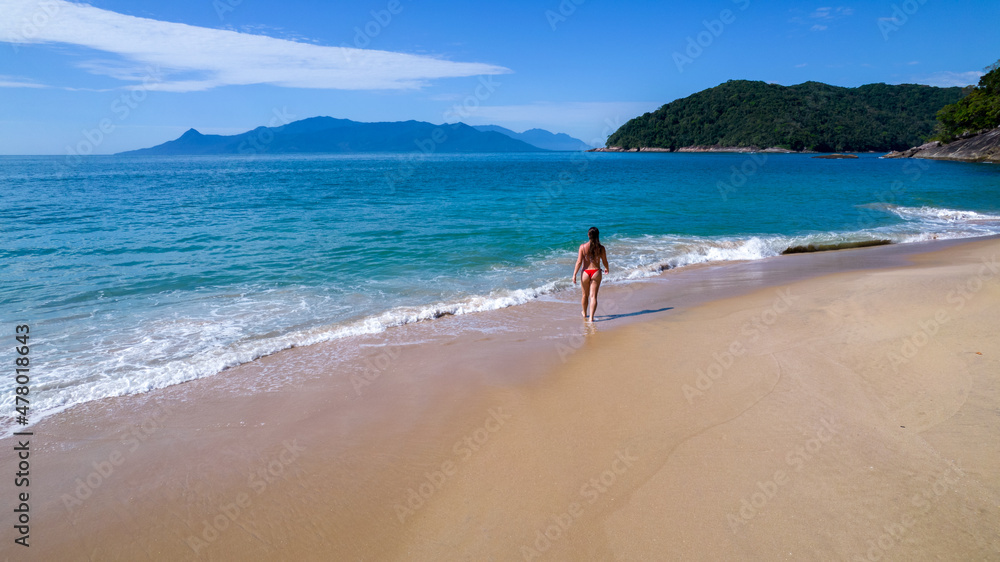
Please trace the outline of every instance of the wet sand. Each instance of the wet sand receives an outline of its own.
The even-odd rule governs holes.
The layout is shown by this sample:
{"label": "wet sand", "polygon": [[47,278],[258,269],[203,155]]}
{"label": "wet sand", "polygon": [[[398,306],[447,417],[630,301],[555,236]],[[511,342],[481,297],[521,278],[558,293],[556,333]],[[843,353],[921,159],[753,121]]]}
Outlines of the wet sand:
{"label": "wet sand", "polygon": [[[32,429],[31,550],[3,547],[4,556],[33,559],[158,560],[381,560],[998,559],[1000,543],[1000,239],[878,247],[670,271],[647,282],[602,288],[601,322],[583,325],[576,294],[562,294],[512,309],[409,325],[374,336],[287,350],[208,378],[136,396],[93,402],[47,419]],[[17,471],[5,454],[4,473]]]}

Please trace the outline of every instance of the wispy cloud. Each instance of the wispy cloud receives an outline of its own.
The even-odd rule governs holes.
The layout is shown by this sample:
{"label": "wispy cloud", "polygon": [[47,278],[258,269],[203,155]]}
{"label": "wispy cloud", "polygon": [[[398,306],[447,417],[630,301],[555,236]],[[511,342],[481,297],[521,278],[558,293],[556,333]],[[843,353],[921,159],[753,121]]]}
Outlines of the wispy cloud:
{"label": "wispy cloud", "polygon": [[0,75],[0,88],[46,88],[47,86],[36,82],[13,76]]}
{"label": "wispy cloud", "polygon": [[835,7],[828,6],[817,8],[807,14],[802,10],[797,8],[792,10],[794,16],[789,20],[792,23],[802,27],[800,29],[808,27],[810,32],[822,32],[828,30],[830,25],[839,20],[852,16],[855,12],[853,8],[841,6]]}
{"label": "wispy cloud", "polygon": [[915,83],[941,87],[952,87],[956,86],[961,87],[977,84],[983,73],[979,71],[956,72],[948,71],[943,71],[927,75],[913,78],[911,82]]}
{"label": "wispy cloud", "polygon": [[79,65],[86,71],[136,84],[154,68],[163,77],[156,85],[156,90],[181,92],[205,90],[230,85],[268,84],[283,87],[356,90],[418,88],[433,79],[509,73],[509,69],[491,64],[456,62],[433,57],[375,50],[326,46],[220,29],[213,29],[124,15],[87,5],[58,0],[0,0],[0,42],[19,44],[56,43],[74,45],[112,54],[119,58],[88,60]]}
{"label": "wispy cloud", "polygon": [[815,9],[810,15],[810,18],[830,21],[850,16],[854,14],[854,9],[849,7],[823,7]]}

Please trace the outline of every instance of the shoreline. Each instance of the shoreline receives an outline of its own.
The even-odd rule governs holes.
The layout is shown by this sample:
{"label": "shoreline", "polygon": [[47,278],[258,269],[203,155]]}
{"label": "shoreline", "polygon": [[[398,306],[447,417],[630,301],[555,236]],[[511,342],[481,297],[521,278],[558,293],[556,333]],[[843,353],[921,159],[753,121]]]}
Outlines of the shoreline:
{"label": "shoreline", "polygon": [[[505,194],[502,214],[476,214],[478,190],[464,190],[442,210],[449,221],[426,223],[428,229],[448,232],[431,238],[450,257],[435,268],[418,268],[395,252],[381,254],[382,230],[367,226],[360,206],[350,227],[363,241],[359,266],[338,270],[331,260],[309,258],[332,241],[323,221],[282,219],[283,216],[334,216],[333,198],[316,207],[307,200],[280,199],[279,212],[269,206],[265,193],[245,187],[258,172],[274,179],[264,192],[282,193],[286,166],[363,175],[376,182],[372,170],[395,167],[399,160],[375,155],[353,160],[347,168],[323,158],[235,167],[216,161],[228,173],[212,176],[228,187],[216,191],[236,210],[246,188],[258,221],[299,232],[291,246],[281,237],[257,235],[231,212],[216,231],[204,231],[205,241],[174,246],[171,227],[155,218],[160,210],[183,224],[184,214],[171,214],[169,200],[186,200],[198,193],[172,183],[169,195],[149,202],[164,205],[147,211],[136,190],[128,191],[128,202],[94,199],[145,225],[143,242],[129,240],[121,228],[108,232],[117,249],[136,259],[120,262],[116,287],[108,286],[102,269],[78,268],[82,284],[60,274],[61,268],[73,268],[83,254],[105,255],[96,238],[83,240],[78,252],[56,253],[50,261],[23,247],[15,255],[39,267],[37,289],[11,293],[14,311],[56,338],[46,352],[49,371],[40,373],[36,383],[47,383],[32,411],[39,414],[88,399],[135,392],[215,375],[220,370],[284,349],[435,316],[502,307],[570,286],[569,216],[559,212],[573,191],[550,183],[535,192],[504,183],[503,176],[492,176],[483,188]],[[959,169],[944,163],[925,168],[865,156],[849,170],[818,168],[803,156],[765,160],[766,155],[720,155],[651,161],[638,168],[613,155],[588,162],[563,155],[441,157],[425,163],[443,174],[458,168],[474,186],[479,167],[508,162],[544,182],[558,169],[570,170],[572,181],[598,189],[608,206],[608,224],[618,224],[610,238],[617,265],[608,279],[652,275],[664,267],[708,260],[754,259],[786,251],[789,247],[883,238],[898,241],[1000,232],[999,201],[976,195],[994,180],[985,169]],[[103,175],[130,167],[97,162],[79,178],[87,192],[99,193]],[[407,194],[372,193],[376,201],[441,201],[436,187]],[[507,222],[528,234],[510,255],[496,252],[505,244],[503,232],[490,226]],[[211,166],[206,162],[155,163],[156,169],[185,169],[186,181],[195,181]],[[953,180],[962,187],[944,200],[935,199],[936,185],[951,185]],[[450,222],[467,220],[479,235],[468,237]],[[38,232],[56,231],[58,240],[72,235],[72,227],[47,229],[41,220]],[[77,212],[60,202],[46,221]],[[653,170],[677,181],[644,185]],[[207,264],[204,272],[190,276],[186,258]],[[255,255],[260,243],[280,258],[273,262]],[[427,221],[408,214],[401,224],[416,227]],[[11,278],[30,285],[32,280],[15,267]],[[143,189],[156,189],[155,176],[142,177]],[[59,202],[60,183],[45,183]],[[636,210],[632,200],[660,201]],[[480,256],[474,240],[493,248]],[[233,239],[248,241],[244,248],[231,246]],[[309,247],[313,238],[325,240],[322,246]],[[8,418],[0,427],[9,430],[14,420]],[[229,255],[224,262],[214,261],[213,255]],[[813,174],[823,189],[811,188]],[[765,192],[753,186],[773,185]]]}
{"label": "shoreline", "polygon": [[665,153],[751,153],[784,154],[819,154],[818,152],[812,151],[798,151],[777,147],[760,148],[755,146],[744,147],[709,146],[697,145],[679,147],[676,149],[653,147],[626,148],[613,146],[611,147],[600,147],[588,150],[585,152],[642,152]]}
{"label": "shoreline", "polygon": [[940,141],[929,142],[906,150],[889,152],[882,158],[914,158],[972,163],[1000,163],[1000,128],[997,128],[954,140],[948,144],[944,144]]}
{"label": "shoreline", "polygon": [[[680,268],[641,282],[606,287],[599,312],[611,318],[589,327],[564,311],[577,309],[576,293],[551,295],[523,306],[410,324],[393,331],[356,338],[362,358],[342,357],[343,341],[285,350],[212,376],[146,393],[85,404],[37,424],[37,468],[47,488],[33,505],[40,549],[53,554],[79,552],[81,544],[104,557],[130,557],[156,547],[166,557],[232,559],[259,552],[246,544],[247,532],[273,556],[310,556],[332,549],[348,557],[439,559],[432,536],[463,547],[468,554],[518,558],[518,546],[564,553],[642,553],[619,542],[592,545],[588,536],[647,522],[632,530],[655,543],[653,516],[634,492],[649,487],[692,503],[691,490],[673,489],[662,476],[681,444],[706,431],[699,424],[725,419],[734,404],[742,404],[775,382],[770,375],[780,350],[735,355],[750,342],[740,329],[755,316],[763,343],[780,340],[759,311],[785,318],[777,286],[792,288],[793,298],[817,298],[860,279],[904,280],[914,274],[921,284],[937,283],[940,272],[960,269],[949,262],[1000,246],[995,237],[906,244]],[[790,319],[806,335],[817,311],[859,321],[844,324],[848,339],[886,318],[834,299],[819,309],[802,310]],[[715,381],[700,391],[697,372],[711,376],[713,368],[761,374],[736,389]],[[547,531],[546,518],[569,512],[568,538],[532,546],[534,527]],[[576,492],[588,473],[603,476],[610,468],[631,500],[593,486],[581,499]],[[856,427],[848,405],[830,403],[825,426],[802,422],[815,433],[822,427]],[[514,531],[502,518],[527,509],[517,544],[498,554],[487,548]],[[684,373],[666,393],[652,364],[671,364]],[[714,389],[689,420],[669,412],[693,408],[697,394],[678,392],[685,384],[701,392]],[[656,342],[691,339],[663,363]],[[732,478],[726,470],[699,475],[685,464],[685,479]],[[703,447],[685,457],[695,465],[719,453]],[[976,294],[995,308],[996,283]],[[660,438],[688,435],[665,453]],[[885,293],[864,283],[857,298]],[[870,399],[862,385],[851,387],[852,396]],[[666,424],[665,433],[651,432],[653,419]],[[667,463],[654,466],[638,462],[652,457]],[[615,374],[631,373],[633,380],[620,383]],[[920,320],[919,310],[899,313]],[[685,326],[706,326],[704,335]],[[537,491],[512,493],[512,486]]]}
{"label": "shoreline", "polygon": [[[370,335],[374,337],[411,324],[457,316],[490,314],[505,308],[522,306],[540,300],[566,300],[565,295],[577,290],[568,288],[568,281],[561,284],[558,279],[543,278],[534,284],[500,293],[483,293],[418,305],[401,305],[362,317],[290,332],[272,332],[272,337],[249,341],[243,349],[220,348],[229,358],[221,369],[184,380],[173,380],[142,392],[148,392],[211,377],[253,361],[290,349],[343,340],[350,342]],[[681,252],[650,263],[630,265],[616,271],[620,278],[613,277],[605,285],[605,291],[615,291],[609,287],[651,282],[669,270],[674,274],[702,267],[723,267],[747,261],[761,261],[792,253],[825,252],[886,244],[909,246],[916,243],[898,239],[868,238],[863,230],[849,236],[826,236],[811,241],[809,236],[768,236],[749,235],[743,238],[704,238],[700,243]],[[36,404],[34,417],[44,419],[87,402],[63,404],[41,413]],[[9,437],[18,426],[6,425],[0,437]],[[707,258],[706,252],[720,252],[715,261],[699,261]],[[756,241],[763,241],[764,249],[753,248]],[[747,253],[757,256],[775,253],[768,257],[742,257]],[[969,238],[945,238],[959,243]],[[88,400],[102,400],[107,397]]]}

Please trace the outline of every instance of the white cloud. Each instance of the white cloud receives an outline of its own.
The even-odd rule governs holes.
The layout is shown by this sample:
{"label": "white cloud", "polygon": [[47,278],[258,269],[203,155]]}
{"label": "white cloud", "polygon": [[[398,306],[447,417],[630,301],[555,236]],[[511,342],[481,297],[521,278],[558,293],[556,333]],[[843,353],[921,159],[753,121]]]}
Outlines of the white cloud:
{"label": "white cloud", "polygon": [[816,24],[811,27],[811,31],[822,31],[827,29],[828,27],[825,25]]}
{"label": "white cloud", "polygon": [[2,75],[0,75],[0,88],[46,88],[47,86],[32,81],[17,77]]}
{"label": "white cloud", "polygon": [[156,90],[181,92],[202,90],[229,85],[267,84],[284,87],[357,90],[418,88],[431,79],[509,73],[509,69],[489,64],[456,62],[425,56],[356,48],[323,46],[227,30],[207,28],[124,15],[86,5],[59,0],[0,0],[0,41],[15,44],[50,43],[69,44],[118,55],[120,59],[86,61],[80,65],[86,71],[137,84],[150,75],[151,69],[162,75],[155,85]]}
{"label": "white cloud", "polygon": [[854,9],[847,7],[820,7],[810,14],[810,18],[825,20],[833,20],[848,17],[854,14]]}
{"label": "white cloud", "polygon": [[923,84],[932,86],[945,87],[964,86],[977,84],[983,73],[979,71],[957,72],[947,71],[943,71],[929,75],[913,78],[913,83]]}

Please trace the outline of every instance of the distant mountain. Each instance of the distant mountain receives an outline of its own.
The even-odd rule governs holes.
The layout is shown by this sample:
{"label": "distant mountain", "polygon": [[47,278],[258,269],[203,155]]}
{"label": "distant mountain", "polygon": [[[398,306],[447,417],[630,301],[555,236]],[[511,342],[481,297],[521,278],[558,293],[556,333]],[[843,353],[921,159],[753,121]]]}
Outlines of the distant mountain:
{"label": "distant mountain", "polygon": [[153,147],[120,153],[124,155],[201,155],[273,153],[277,154],[298,153],[431,152],[460,153],[511,152],[540,152],[544,150],[530,144],[493,131],[480,131],[461,123],[437,125],[418,121],[366,123],[328,117],[314,117],[275,127],[261,127],[236,135],[205,135],[192,128],[176,139]]}
{"label": "distant mountain", "polygon": [[759,81],[733,80],[669,103],[655,111],[630,120],[608,138],[607,147],[675,149],[699,146],[779,148],[825,152],[902,150],[922,143],[935,129],[935,115],[941,108],[963,98],[962,87],[942,88],[910,84],[894,85],[870,84],[854,88],[837,87],[817,82],[808,82],[788,87]]}
{"label": "distant mountain", "polygon": [[476,130],[497,132],[543,149],[557,151],[577,151],[588,150],[594,148],[583,141],[562,133],[555,134],[543,129],[534,128],[521,133],[517,133],[509,129],[495,125],[486,125],[482,126],[474,126]]}

